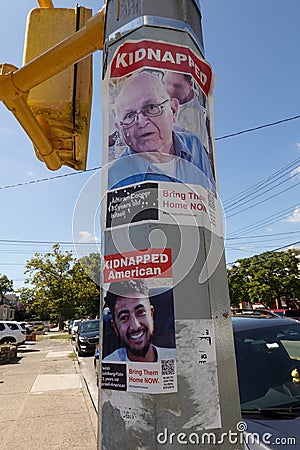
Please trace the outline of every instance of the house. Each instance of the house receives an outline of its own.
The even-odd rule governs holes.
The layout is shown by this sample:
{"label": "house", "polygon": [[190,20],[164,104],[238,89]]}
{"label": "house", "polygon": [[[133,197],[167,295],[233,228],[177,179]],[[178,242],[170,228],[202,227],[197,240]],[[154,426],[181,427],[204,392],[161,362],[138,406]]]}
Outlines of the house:
{"label": "house", "polygon": [[16,294],[12,293],[13,294],[8,294],[0,296],[0,320],[14,320],[15,318],[15,313],[16,305],[18,301],[18,298]]}

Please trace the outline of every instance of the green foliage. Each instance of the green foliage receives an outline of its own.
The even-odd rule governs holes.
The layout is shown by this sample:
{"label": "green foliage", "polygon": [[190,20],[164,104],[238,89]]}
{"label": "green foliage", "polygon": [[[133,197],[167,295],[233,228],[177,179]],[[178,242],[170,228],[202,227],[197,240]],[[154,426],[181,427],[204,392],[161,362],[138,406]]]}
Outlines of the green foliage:
{"label": "green foliage", "polygon": [[11,292],[13,289],[13,281],[8,279],[9,278],[5,275],[1,275],[0,278],[0,302],[7,292]]}
{"label": "green foliage", "polygon": [[273,308],[276,299],[285,298],[288,304],[292,306],[296,299],[300,299],[300,274],[299,270],[300,256],[300,251],[296,249],[288,249],[290,250],[278,252],[270,251],[249,258],[237,260],[234,264],[228,271],[228,279],[230,296],[232,305],[237,305],[243,301],[254,303],[263,303]]}
{"label": "green foliage", "polygon": [[25,273],[28,277],[25,282],[33,287],[21,289],[21,298],[28,306],[32,310],[43,320],[49,319],[59,321],[59,329],[63,329],[63,324],[66,319],[73,317],[84,317],[89,316],[94,317],[98,314],[99,308],[99,291],[96,285],[88,276],[83,267],[78,260],[73,257],[72,252],[62,252],[59,245],[55,244],[53,247],[53,251],[45,254],[36,253],[34,257],[27,261]]}
{"label": "green foliage", "polygon": [[80,262],[83,268],[87,275],[91,280],[95,282],[100,292],[100,267],[101,263],[100,254],[98,253],[92,253],[87,256],[80,258],[79,262]]}

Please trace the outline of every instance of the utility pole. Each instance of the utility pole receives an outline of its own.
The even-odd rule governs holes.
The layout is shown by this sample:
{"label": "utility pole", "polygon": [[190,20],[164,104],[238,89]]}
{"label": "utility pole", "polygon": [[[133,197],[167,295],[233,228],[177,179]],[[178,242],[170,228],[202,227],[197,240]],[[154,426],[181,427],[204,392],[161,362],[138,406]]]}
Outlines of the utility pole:
{"label": "utility pole", "polygon": [[23,67],[19,69],[9,64],[0,65],[0,99],[13,113],[32,141],[37,155],[52,170],[57,170],[64,164],[79,170],[85,170],[91,105],[91,59],[86,57],[103,48],[103,134],[103,154],[101,220],[103,253],[102,292],[101,304],[103,331],[101,338],[101,373],[99,391],[99,450],[142,450],[190,448],[237,450],[242,448],[242,434],[244,423],[240,421],[240,409],[224,251],[222,217],[215,160],[212,103],[213,72],[204,55],[200,5],[198,0],[109,0],[93,18],[89,9],[55,9],[51,0],[39,0],[40,7],[32,12],[29,19]]}
{"label": "utility pole", "polygon": [[[99,418],[99,449],[113,450],[117,448],[124,450],[166,448],[204,448],[240,449],[242,445],[239,430],[240,412],[224,253],[220,203],[218,192],[214,150],[212,104],[213,73],[204,56],[200,6],[197,0],[126,0],[107,0],[104,37],[103,72],[103,133],[102,218],[104,266],[103,297],[102,387],[99,408],[103,414]],[[153,315],[147,322],[148,330],[153,326],[152,342],[158,350],[152,360],[150,350],[139,353],[133,349],[145,329],[129,305],[134,305],[132,281],[139,298],[137,283],[141,280],[147,284]],[[127,335],[117,316],[121,302],[126,313]],[[172,145],[167,136],[169,128],[168,116],[172,124]],[[164,359],[160,359],[160,347],[167,349]]]}

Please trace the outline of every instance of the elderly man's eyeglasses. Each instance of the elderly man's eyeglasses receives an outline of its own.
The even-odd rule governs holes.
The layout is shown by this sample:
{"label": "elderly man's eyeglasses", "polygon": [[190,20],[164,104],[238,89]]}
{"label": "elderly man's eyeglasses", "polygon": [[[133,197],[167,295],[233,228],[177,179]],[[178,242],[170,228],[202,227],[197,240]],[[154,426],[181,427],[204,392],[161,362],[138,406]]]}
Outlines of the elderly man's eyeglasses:
{"label": "elderly man's eyeglasses", "polygon": [[163,108],[166,103],[170,101],[168,98],[167,100],[166,100],[159,104],[147,104],[140,109],[142,110],[136,111],[130,111],[124,115],[124,116],[121,122],[120,120],[120,125],[127,127],[129,127],[135,123],[140,113],[142,113],[144,117],[156,117],[161,115],[163,111]]}

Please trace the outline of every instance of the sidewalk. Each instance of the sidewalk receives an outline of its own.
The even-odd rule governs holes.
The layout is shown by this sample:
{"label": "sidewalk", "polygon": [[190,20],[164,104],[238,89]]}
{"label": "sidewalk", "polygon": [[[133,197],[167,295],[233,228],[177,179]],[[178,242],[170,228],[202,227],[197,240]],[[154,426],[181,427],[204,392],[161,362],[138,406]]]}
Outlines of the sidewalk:
{"label": "sidewalk", "polygon": [[49,339],[58,333],[51,332],[36,342],[28,342],[18,349],[18,358],[9,364],[0,366],[0,378],[3,382],[0,386],[0,450],[96,450],[97,446],[96,432],[97,426],[97,416],[86,387],[85,383],[80,374],[77,360],[69,356],[73,351],[69,341],[61,339]]}

